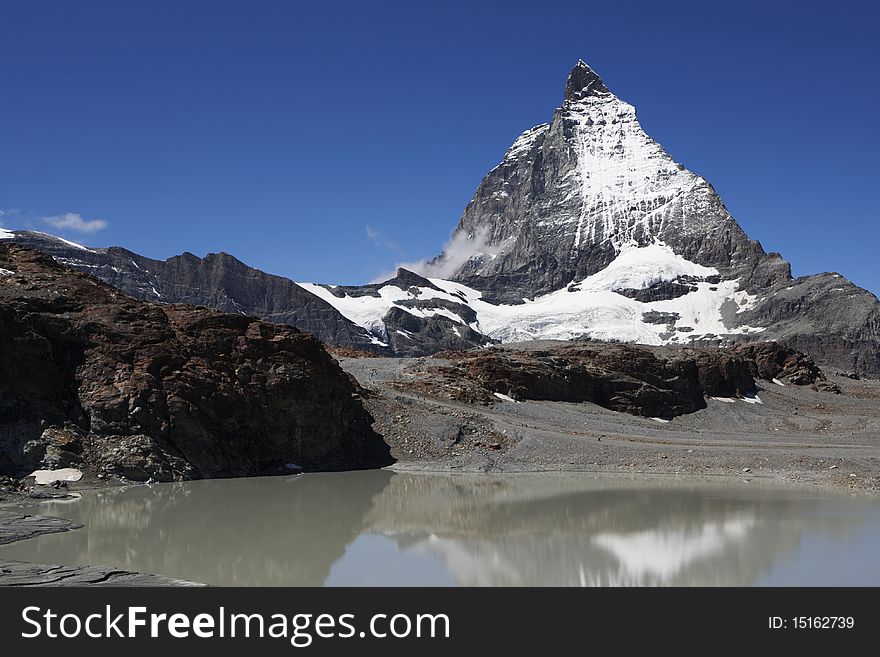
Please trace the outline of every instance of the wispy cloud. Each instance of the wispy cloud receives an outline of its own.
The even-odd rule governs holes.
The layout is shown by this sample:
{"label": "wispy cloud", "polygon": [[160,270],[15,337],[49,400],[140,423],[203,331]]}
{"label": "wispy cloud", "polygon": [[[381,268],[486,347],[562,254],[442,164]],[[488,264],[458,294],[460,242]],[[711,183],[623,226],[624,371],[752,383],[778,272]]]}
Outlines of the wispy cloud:
{"label": "wispy cloud", "polygon": [[[432,259],[425,259],[407,262],[399,262],[395,267],[407,269],[423,276],[446,279],[452,276],[471,258],[475,256],[491,257],[497,252],[497,248],[489,244],[489,229],[478,229],[473,235],[461,230],[457,230],[444,246],[442,254]],[[381,282],[394,276],[394,272],[384,272],[372,282]]]}
{"label": "wispy cloud", "polygon": [[21,211],[16,208],[11,208],[7,209],[0,209],[0,228],[13,229],[15,224],[21,225]]}
{"label": "wispy cloud", "polygon": [[369,225],[366,225],[366,235],[376,245],[390,250],[396,253],[401,254],[401,247],[395,242],[389,240],[384,237],[379,230],[376,229]]}
{"label": "wispy cloud", "polygon": [[77,213],[69,212],[65,214],[41,217],[43,221],[53,227],[60,230],[69,230],[89,234],[102,230],[108,226],[108,222],[102,219],[95,219],[87,220]]}

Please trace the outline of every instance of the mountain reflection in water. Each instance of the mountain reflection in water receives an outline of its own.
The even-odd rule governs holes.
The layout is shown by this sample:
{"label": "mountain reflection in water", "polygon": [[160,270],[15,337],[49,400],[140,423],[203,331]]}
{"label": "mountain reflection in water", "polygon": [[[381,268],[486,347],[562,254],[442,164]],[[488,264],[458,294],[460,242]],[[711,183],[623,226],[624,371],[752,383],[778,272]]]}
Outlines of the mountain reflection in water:
{"label": "mountain reflection in water", "polygon": [[[220,585],[540,585],[751,585],[797,563],[804,541],[828,545],[825,573],[845,563],[847,553],[866,541],[880,541],[880,504],[876,498],[758,483],[701,481],[645,476],[622,477],[575,473],[545,473],[482,475],[419,474],[373,471],[311,474],[295,477],[214,480],[85,492],[76,502],[42,504],[36,512],[84,522],[86,528],[0,547],[0,558],[46,563],[103,565]],[[873,562],[864,564],[862,583],[879,583],[880,571]]]}

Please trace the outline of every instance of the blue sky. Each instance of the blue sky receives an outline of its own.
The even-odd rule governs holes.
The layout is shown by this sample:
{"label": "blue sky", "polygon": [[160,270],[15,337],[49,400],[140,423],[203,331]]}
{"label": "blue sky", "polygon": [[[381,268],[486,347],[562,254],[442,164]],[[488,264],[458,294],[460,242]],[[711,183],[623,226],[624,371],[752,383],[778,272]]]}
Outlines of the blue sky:
{"label": "blue sky", "polygon": [[880,269],[876,264],[880,231],[875,202],[880,155],[878,10],[873,2],[517,2],[222,2],[49,2],[5,2],[0,12],[0,207],[5,228],[39,227],[94,246],[121,245],[152,257],[226,251],[259,268],[298,279],[346,283],[365,282],[398,262],[437,254],[479,182],[522,130],[548,119],[560,101],[566,74],[579,57],[588,61],[617,95],[637,106],[643,127],[681,163],[710,180],[747,233],[792,262],[796,275],[835,269],[876,293],[880,291]]}

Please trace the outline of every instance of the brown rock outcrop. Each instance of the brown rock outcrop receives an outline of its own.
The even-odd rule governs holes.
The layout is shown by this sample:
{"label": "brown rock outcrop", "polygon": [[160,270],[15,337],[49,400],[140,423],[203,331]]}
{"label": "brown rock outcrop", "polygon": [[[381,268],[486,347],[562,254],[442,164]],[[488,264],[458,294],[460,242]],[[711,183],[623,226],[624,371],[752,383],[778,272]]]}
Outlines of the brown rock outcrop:
{"label": "brown rock outcrop", "polygon": [[93,474],[140,480],[162,480],[280,473],[291,463],[310,469],[356,468],[390,462],[383,442],[370,428],[371,419],[359,401],[359,390],[316,339],[289,326],[268,323],[246,316],[181,305],[160,305],[137,301],[89,276],[66,269],[47,256],[14,244],[0,245],[0,473],[22,475],[37,467],[78,466]]}
{"label": "brown rock outcrop", "polygon": [[733,352],[746,358],[752,365],[752,372],[754,376],[767,380],[777,379],[796,385],[810,385],[825,379],[820,369],[812,359],[805,354],[794,349],[775,342],[765,342],[761,343],[743,344],[733,347]]}
{"label": "brown rock outcrop", "polygon": [[730,397],[746,395],[757,390],[756,377],[770,379],[781,376],[798,385],[816,382],[804,372],[821,373],[808,357],[775,345],[748,345],[742,349],[654,347],[591,342],[541,348],[494,348],[464,352],[444,352],[436,356],[440,361],[417,361],[409,381],[398,382],[397,386],[433,396],[485,404],[497,402],[496,392],[517,399],[592,403],[614,410],[647,417],[669,418],[706,408],[705,396]]}

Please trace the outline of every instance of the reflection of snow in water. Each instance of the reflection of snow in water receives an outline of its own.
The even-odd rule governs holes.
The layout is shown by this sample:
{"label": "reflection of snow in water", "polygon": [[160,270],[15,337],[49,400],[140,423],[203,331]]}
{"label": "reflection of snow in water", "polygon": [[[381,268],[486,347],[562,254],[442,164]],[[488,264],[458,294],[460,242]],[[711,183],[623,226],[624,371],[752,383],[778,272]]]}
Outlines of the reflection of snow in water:
{"label": "reflection of snow in water", "polygon": [[[722,520],[709,521],[697,526],[654,529],[624,533],[604,533],[592,537],[562,532],[550,537],[519,536],[512,544],[509,540],[490,541],[441,537],[431,534],[400,549],[402,553],[417,554],[440,559],[459,584],[469,586],[522,585],[647,586],[707,583],[696,572],[713,568],[705,564],[727,559],[732,552],[747,549],[753,531],[759,527],[757,519],[753,513],[738,513]],[[689,571],[698,578],[691,582]]]}
{"label": "reflection of snow in water", "polygon": [[745,514],[719,522],[709,522],[697,529],[655,529],[625,534],[602,534],[593,538],[593,543],[612,553],[620,563],[624,575],[637,578],[654,577],[664,580],[670,579],[692,563],[722,551],[731,544],[743,540],[756,522],[754,515]]}
{"label": "reflection of snow in water", "polygon": [[492,549],[485,551],[474,550],[472,546],[463,541],[454,539],[442,538],[432,534],[426,539],[414,545],[412,549],[421,553],[441,556],[443,560],[454,574],[457,581],[464,582],[471,586],[490,586],[497,585],[499,580],[498,573],[514,573],[519,571],[517,564],[512,562],[501,554],[500,550]]}

